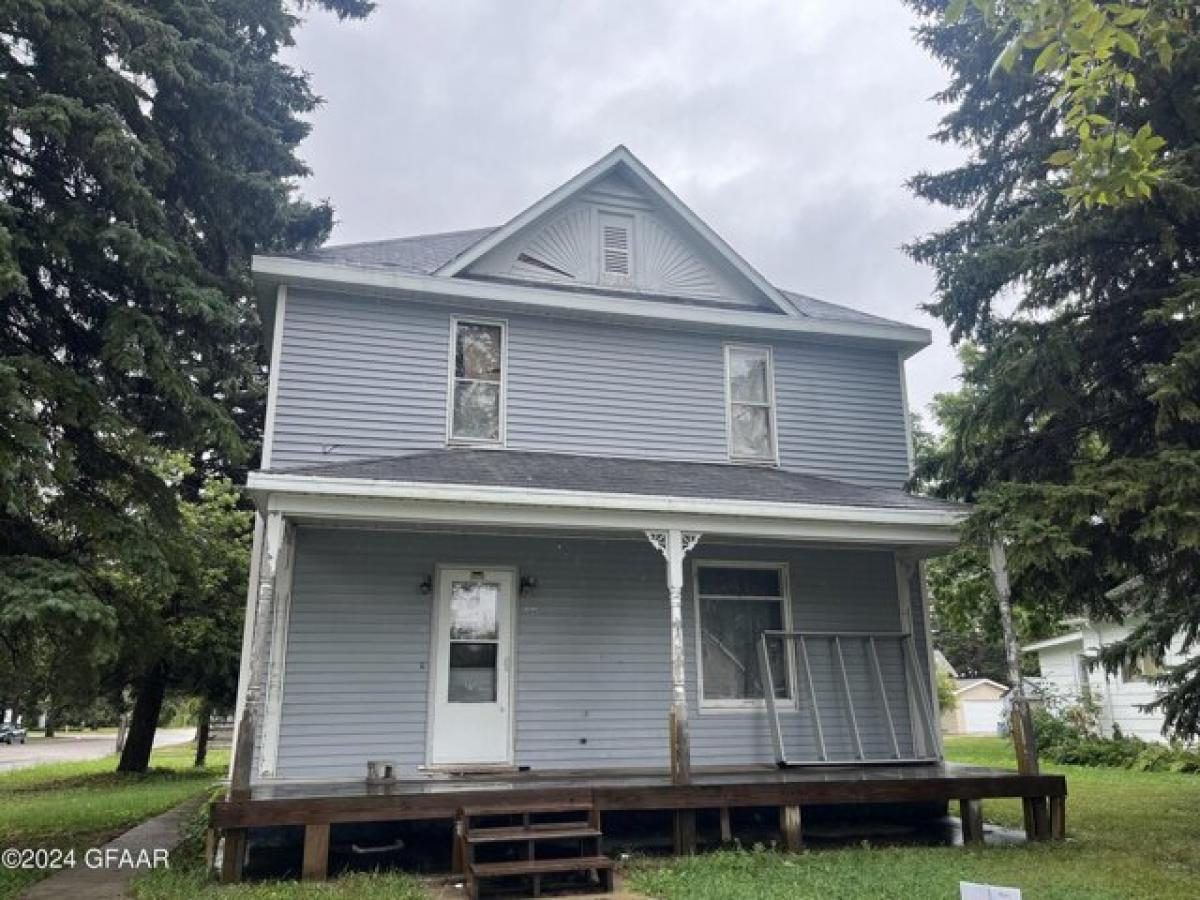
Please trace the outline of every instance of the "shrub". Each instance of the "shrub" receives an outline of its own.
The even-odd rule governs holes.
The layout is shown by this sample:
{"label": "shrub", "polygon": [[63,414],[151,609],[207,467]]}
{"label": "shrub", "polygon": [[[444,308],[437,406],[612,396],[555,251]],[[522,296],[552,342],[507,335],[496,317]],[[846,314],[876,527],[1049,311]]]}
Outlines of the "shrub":
{"label": "shrub", "polygon": [[1128,768],[1143,771],[1160,771],[1200,773],[1200,750],[1189,748],[1178,741],[1167,744],[1151,744],[1135,737],[1125,736],[1116,728],[1112,737],[1101,737],[1087,725],[1095,719],[1089,710],[1072,705],[1054,709],[1035,709],[1033,716],[1040,756],[1051,761],[1067,764]]}

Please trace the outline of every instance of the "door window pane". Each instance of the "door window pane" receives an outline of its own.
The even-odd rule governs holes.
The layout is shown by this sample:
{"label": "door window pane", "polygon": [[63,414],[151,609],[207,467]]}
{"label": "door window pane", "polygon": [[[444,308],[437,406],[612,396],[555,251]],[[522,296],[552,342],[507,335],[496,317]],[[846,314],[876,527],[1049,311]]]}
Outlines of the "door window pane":
{"label": "door window pane", "polygon": [[499,601],[499,584],[492,582],[454,581],[451,587],[450,610],[450,640],[498,640],[497,613]]}
{"label": "door window pane", "polygon": [[450,644],[448,683],[448,702],[461,703],[491,703],[497,700],[497,645],[493,643],[477,643],[459,642]]}
{"label": "door window pane", "polygon": [[500,325],[460,322],[456,326],[454,341],[454,372],[451,403],[451,436],[455,439],[467,441],[496,442],[501,439],[501,429],[503,394],[503,349],[504,331]]}
{"label": "door window pane", "polygon": [[[782,631],[785,627],[782,571],[776,568],[704,567],[698,569],[697,582],[699,622],[701,634],[701,667],[703,683],[703,700],[722,701],[757,700],[764,697],[759,655],[759,645],[764,631]],[[767,645],[776,698],[786,699],[790,696],[788,682],[788,656],[782,639],[769,639]]]}

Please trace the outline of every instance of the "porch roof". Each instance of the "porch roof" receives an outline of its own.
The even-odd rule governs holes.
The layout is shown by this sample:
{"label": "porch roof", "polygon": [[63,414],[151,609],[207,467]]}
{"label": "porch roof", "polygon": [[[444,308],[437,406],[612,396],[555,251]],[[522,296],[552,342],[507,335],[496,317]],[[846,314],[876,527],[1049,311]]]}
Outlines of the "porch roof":
{"label": "porch roof", "polygon": [[714,463],[652,460],[506,450],[451,448],[274,471],[286,475],[407,483],[467,485],[608,494],[654,495],[700,499],[755,501],[845,507],[963,513],[968,509],[961,504],[911,495],[903,491],[865,486],[781,468]]}

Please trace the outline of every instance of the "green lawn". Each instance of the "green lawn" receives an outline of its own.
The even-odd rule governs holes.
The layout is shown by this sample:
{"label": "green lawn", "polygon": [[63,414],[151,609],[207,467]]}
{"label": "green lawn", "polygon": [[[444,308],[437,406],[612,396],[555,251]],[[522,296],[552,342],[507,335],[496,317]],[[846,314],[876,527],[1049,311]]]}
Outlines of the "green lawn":
{"label": "green lawn", "polygon": [[[0,847],[85,848],[100,845],[133,825],[203,793],[226,772],[228,751],[214,751],[209,754],[209,766],[199,770],[192,768],[193,745],[180,745],[154,751],[151,771],[141,776],[117,775],[115,756],[94,760],[40,765],[0,775]],[[17,890],[44,875],[36,871],[0,869],[0,899],[15,896]]]}
{"label": "green lawn", "polygon": [[[689,859],[644,862],[629,872],[626,885],[654,898],[712,900],[826,898],[957,898],[960,879],[1021,887],[1027,900],[1094,900],[1108,898],[1193,898],[1200,883],[1200,776],[1049,766],[1045,769],[1068,775],[1068,843],[978,848],[859,848],[795,854],[768,852],[720,852]],[[268,898],[315,897],[345,900],[391,897],[412,900],[427,896],[418,883],[407,876],[353,876],[320,886],[283,882],[220,889],[193,863],[141,875],[134,883],[138,900],[264,900]],[[947,741],[948,756],[957,761],[1012,769],[1010,744],[996,738],[952,738]],[[1019,829],[1022,815],[1018,801],[985,802],[987,820]],[[192,842],[192,860],[198,857],[198,842]]]}
{"label": "green lawn", "polygon": [[[630,878],[634,887],[656,898],[729,898],[957,898],[960,879],[1021,887],[1027,900],[1066,900],[1070,898],[1195,898],[1200,884],[1200,776],[1047,765],[1044,770],[1068,775],[1068,843],[971,849],[951,848],[854,849],[787,855],[764,852],[726,852],[642,868]],[[947,753],[952,760],[1013,769],[1011,745],[999,738],[948,738]],[[985,817],[992,822],[1020,828],[1022,816],[1019,801],[985,801]]]}

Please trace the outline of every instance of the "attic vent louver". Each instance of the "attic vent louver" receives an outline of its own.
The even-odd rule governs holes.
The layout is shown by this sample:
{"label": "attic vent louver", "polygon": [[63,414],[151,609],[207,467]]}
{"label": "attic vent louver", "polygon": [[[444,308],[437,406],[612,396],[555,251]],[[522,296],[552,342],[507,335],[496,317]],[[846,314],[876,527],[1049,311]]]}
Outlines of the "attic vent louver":
{"label": "attic vent louver", "polygon": [[621,278],[628,278],[631,274],[631,241],[632,223],[630,217],[605,214],[601,216],[600,226],[601,234],[602,270],[605,275]]}

